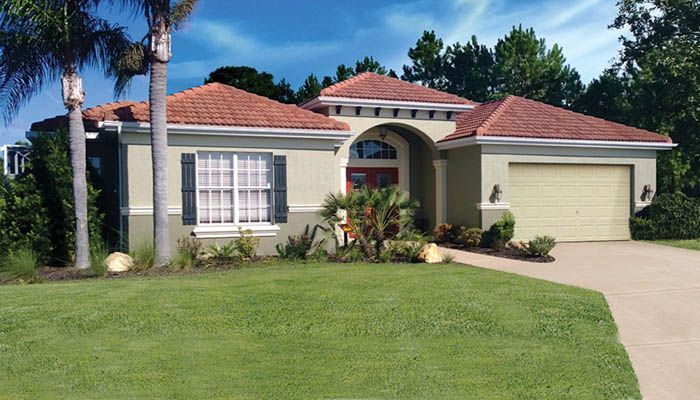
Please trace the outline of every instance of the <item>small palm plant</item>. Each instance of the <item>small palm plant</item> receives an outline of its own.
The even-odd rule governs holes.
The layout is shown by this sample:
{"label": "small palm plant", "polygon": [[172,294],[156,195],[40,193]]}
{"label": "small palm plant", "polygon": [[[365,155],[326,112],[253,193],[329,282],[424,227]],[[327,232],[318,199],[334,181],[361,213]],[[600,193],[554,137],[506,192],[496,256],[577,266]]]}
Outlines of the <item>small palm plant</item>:
{"label": "small palm plant", "polygon": [[332,229],[339,223],[344,222],[348,224],[350,230],[362,251],[368,259],[379,258],[385,242],[412,230],[414,214],[419,205],[417,201],[411,198],[407,192],[401,191],[397,186],[376,189],[367,187],[360,190],[347,193],[329,194],[324,201],[319,215]]}
{"label": "small palm plant", "polygon": [[73,181],[74,208],[76,225],[75,230],[75,266],[82,269],[90,267],[86,169],[86,139],[81,110],[85,99],[80,72],[88,67],[98,67],[110,72],[112,63],[130,44],[130,40],[122,27],[110,24],[96,15],[100,0],[0,0],[0,108],[4,122],[8,123],[30,99],[58,80],[62,83],[63,100],[67,113]]}

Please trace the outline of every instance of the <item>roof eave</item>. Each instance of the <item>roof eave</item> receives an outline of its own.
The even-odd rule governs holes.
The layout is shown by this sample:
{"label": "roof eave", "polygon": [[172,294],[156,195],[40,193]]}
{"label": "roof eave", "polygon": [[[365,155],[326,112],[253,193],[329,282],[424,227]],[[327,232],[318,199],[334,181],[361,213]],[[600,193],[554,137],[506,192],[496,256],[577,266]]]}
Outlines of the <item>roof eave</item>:
{"label": "roof eave", "polygon": [[[353,136],[354,132],[350,130],[312,129],[276,128],[260,127],[230,126],[200,125],[168,124],[167,127],[168,134],[193,134],[219,136],[260,137],[285,138],[296,139],[309,139],[343,141]],[[119,129],[123,132],[136,133],[150,133],[150,124],[145,122],[134,122],[104,121],[99,126],[109,129]]]}
{"label": "roof eave", "polygon": [[560,139],[534,138],[509,137],[501,136],[472,136],[442,141],[438,141],[437,146],[438,150],[447,150],[462,147],[487,144],[500,145],[536,146],[541,147],[568,147],[591,148],[626,149],[659,150],[671,150],[678,144],[667,142],[620,141],[604,140],[582,140]]}
{"label": "roof eave", "polygon": [[418,102],[386,100],[340,97],[328,96],[318,96],[298,105],[301,109],[312,110],[320,107],[329,106],[375,107],[424,110],[446,111],[459,112],[468,111],[474,109],[475,105],[466,104],[423,102]]}

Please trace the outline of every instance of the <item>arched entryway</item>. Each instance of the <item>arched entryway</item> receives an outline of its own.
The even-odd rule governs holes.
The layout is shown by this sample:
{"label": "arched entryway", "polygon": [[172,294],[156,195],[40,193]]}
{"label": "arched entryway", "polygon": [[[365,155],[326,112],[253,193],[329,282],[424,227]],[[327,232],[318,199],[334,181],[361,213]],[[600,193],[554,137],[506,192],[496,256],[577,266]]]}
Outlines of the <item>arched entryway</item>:
{"label": "arched entryway", "polygon": [[430,230],[436,223],[436,186],[434,160],[438,158],[438,153],[432,140],[423,133],[412,127],[401,124],[381,124],[368,129],[355,137],[343,146],[341,153],[347,157],[341,157],[341,189],[346,192],[366,185],[373,187],[396,184],[420,202],[420,206],[416,213],[416,225],[419,229]]}

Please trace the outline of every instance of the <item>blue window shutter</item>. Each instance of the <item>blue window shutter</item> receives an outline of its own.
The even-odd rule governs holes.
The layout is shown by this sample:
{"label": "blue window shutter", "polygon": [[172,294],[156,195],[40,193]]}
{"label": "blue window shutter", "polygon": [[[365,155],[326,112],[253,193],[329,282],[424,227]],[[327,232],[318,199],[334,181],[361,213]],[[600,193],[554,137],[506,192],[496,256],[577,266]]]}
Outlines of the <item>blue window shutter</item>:
{"label": "blue window shutter", "polygon": [[197,220],[196,197],[196,174],[195,153],[182,153],[181,158],[182,182],[181,186],[182,198],[182,219],[183,225],[195,225]]}
{"label": "blue window shutter", "polygon": [[286,156],[280,155],[275,155],[273,158],[273,181],[274,195],[273,199],[274,213],[274,219],[275,223],[286,223],[288,219],[287,188],[287,169]]}

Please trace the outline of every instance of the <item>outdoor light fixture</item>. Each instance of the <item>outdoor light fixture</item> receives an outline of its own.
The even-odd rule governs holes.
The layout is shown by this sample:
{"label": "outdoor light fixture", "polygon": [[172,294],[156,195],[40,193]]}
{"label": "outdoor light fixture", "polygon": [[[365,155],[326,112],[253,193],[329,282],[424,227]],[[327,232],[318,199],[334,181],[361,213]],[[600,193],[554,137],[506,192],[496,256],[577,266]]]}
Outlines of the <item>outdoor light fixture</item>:
{"label": "outdoor light fixture", "polygon": [[654,192],[650,184],[646,184],[643,188],[642,195],[642,200],[645,201],[650,201]]}
{"label": "outdoor light fixture", "polygon": [[500,202],[501,199],[503,194],[503,191],[500,185],[501,184],[496,184],[493,186],[493,190],[492,193],[496,201],[496,202]]}
{"label": "outdoor light fixture", "polygon": [[382,127],[381,126],[379,135],[382,141],[386,141],[385,140],[388,134],[387,128],[386,127]]}

